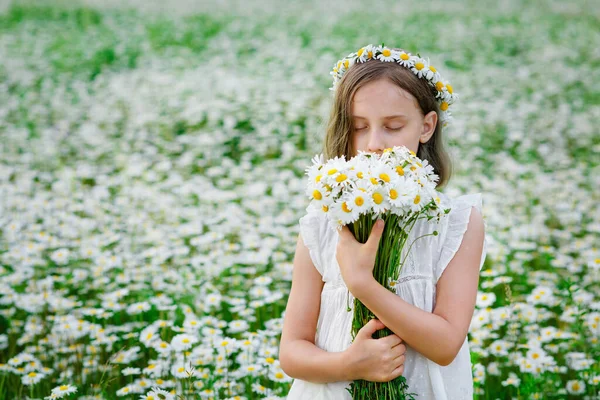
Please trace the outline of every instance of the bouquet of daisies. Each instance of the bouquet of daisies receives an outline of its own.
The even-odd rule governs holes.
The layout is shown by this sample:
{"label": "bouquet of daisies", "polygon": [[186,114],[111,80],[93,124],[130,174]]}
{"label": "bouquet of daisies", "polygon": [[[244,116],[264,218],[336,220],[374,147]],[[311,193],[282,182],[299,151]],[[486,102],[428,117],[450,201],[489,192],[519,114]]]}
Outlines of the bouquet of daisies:
{"label": "bouquet of daisies", "polygon": [[[386,149],[381,155],[359,151],[358,155],[346,161],[344,156],[324,161],[322,155],[315,156],[306,171],[308,176],[307,193],[313,206],[325,214],[332,229],[339,229],[346,224],[360,243],[366,242],[376,220],[380,218],[385,221],[385,228],[377,252],[373,273],[376,280],[389,290],[394,291],[393,285],[398,278],[404,261],[401,257],[406,241],[416,221],[420,219],[438,220],[451,210],[443,208],[435,188],[439,178],[427,160],[420,160],[414,152],[403,146]],[[392,381],[383,383],[358,380],[351,383],[349,390],[354,399],[413,399],[412,395],[407,393],[408,386],[404,377],[400,376]],[[352,339],[357,333],[374,315],[359,300],[355,298],[352,328]],[[393,333],[386,328],[375,332],[378,339]],[[435,231],[425,236],[439,234]]]}

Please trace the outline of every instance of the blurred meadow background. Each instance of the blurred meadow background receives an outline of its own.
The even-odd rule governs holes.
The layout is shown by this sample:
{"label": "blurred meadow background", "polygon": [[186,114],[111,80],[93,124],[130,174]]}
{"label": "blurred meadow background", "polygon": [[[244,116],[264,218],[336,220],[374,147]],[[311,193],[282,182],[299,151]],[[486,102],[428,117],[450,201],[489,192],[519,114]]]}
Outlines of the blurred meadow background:
{"label": "blurred meadow background", "polygon": [[331,102],[331,68],[337,60],[369,43],[392,45],[429,57],[462,97],[453,108],[454,122],[444,134],[455,163],[455,174],[445,192],[451,196],[482,191],[489,246],[470,334],[476,399],[599,399],[600,387],[600,4],[596,1],[427,1],[325,2],[302,0],[290,4],[272,1],[98,1],[3,2],[0,8],[0,399],[76,398],[81,399],[284,399],[292,380],[279,368],[278,349],[300,217],[305,213],[304,170],[320,146]]}

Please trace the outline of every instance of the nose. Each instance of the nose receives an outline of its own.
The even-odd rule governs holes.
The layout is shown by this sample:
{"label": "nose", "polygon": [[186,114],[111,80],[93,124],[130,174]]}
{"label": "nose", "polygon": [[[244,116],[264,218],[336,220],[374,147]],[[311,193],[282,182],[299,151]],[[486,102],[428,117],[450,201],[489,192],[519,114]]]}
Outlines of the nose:
{"label": "nose", "polygon": [[386,147],[383,138],[383,133],[379,130],[375,128],[370,131],[369,134],[368,146],[367,147],[368,152],[377,153],[381,154]]}

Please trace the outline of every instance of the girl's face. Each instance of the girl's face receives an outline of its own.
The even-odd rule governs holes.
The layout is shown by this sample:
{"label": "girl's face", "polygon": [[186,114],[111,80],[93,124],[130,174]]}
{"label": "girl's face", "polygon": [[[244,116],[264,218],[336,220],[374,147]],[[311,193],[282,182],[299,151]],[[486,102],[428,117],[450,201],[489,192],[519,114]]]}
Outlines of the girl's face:
{"label": "girl's face", "polygon": [[386,79],[378,79],[361,87],[355,94],[352,104],[353,131],[351,137],[352,147],[356,155],[359,150],[381,154],[385,148],[403,145],[417,154],[419,143],[426,143],[434,133],[437,121],[437,115],[434,110],[423,117],[416,99],[412,95]]}

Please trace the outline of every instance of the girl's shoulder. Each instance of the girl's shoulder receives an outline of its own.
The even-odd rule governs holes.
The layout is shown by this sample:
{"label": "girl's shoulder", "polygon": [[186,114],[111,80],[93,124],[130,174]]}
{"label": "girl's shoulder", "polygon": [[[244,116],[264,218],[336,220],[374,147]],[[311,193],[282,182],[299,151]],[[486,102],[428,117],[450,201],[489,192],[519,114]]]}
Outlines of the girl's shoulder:
{"label": "girl's shoulder", "polygon": [[476,207],[478,211],[482,212],[483,199],[483,195],[481,192],[475,193],[466,194],[458,196],[450,196],[446,193],[438,192],[443,204],[449,206],[451,209],[451,213],[457,214],[466,209],[470,210],[471,207]]}
{"label": "girl's shoulder", "polygon": [[[450,212],[443,218],[442,228],[440,234],[440,238],[441,248],[439,260],[434,271],[437,281],[460,247],[465,233],[467,230],[472,209],[475,208],[483,215],[483,196],[480,191],[479,193],[466,194],[455,197],[451,197],[444,193],[440,193],[442,204],[445,208],[450,208]],[[481,271],[487,252],[487,238],[484,234],[484,245],[479,268]]]}
{"label": "girl's shoulder", "polygon": [[318,272],[322,275],[324,271],[323,242],[324,237],[328,234],[328,222],[325,214],[316,209],[312,204],[309,204],[304,215],[299,219],[300,233],[304,243],[308,250],[314,265]]}

